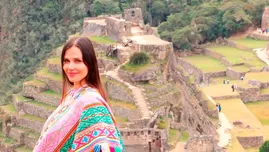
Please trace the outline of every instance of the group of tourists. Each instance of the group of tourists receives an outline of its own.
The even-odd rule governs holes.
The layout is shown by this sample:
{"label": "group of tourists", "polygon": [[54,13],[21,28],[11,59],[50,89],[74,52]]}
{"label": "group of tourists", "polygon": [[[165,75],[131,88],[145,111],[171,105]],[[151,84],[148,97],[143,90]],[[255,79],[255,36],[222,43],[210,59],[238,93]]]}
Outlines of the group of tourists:
{"label": "group of tourists", "polygon": [[260,28],[257,28],[258,33],[261,34],[265,34],[266,32],[266,35],[269,31],[269,29],[268,28],[264,29]]}

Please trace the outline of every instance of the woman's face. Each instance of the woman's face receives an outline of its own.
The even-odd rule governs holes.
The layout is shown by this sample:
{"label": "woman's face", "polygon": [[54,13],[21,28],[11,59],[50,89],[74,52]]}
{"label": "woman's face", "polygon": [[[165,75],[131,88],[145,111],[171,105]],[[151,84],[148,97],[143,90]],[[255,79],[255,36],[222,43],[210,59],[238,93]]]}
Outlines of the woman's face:
{"label": "woman's face", "polygon": [[77,47],[75,46],[70,47],[72,48],[67,49],[64,56],[63,65],[63,69],[70,82],[73,82],[74,84],[74,88],[78,88],[83,85],[86,84],[86,80],[85,77],[86,77],[88,73],[88,69],[86,65],[84,64],[81,50]]}

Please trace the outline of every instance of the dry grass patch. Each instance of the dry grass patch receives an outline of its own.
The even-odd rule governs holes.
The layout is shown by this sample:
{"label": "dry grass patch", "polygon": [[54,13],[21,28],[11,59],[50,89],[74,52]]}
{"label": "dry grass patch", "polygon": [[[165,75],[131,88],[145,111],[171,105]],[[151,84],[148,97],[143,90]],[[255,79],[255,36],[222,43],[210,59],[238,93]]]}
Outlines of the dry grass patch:
{"label": "dry grass patch", "polygon": [[114,106],[118,106],[128,109],[132,110],[136,110],[137,109],[136,105],[132,103],[126,102],[115,100],[109,99],[109,104],[110,104]]}
{"label": "dry grass patch", "polygon": [[197,55],[199,56],[194,56],[186,57],[183,59],[196,67],[200,69],[204,72],[215,72],[224,71],[226,70],[226,66],[218,60],[214,58],[207,56],[201,55]]}
{"label": "dry grass patch", "polygon": [[250,80],[257,80],[261,82],[269,82],[269,72],[253,72],[251,73],[246,73],[245,77],[245,81]]}
{"label": "dry grass patch", "polygon": [[48,63],[53,64],[61,64],[61,59],[58,57],[54,57],[56,58],[52,58],[48,59]]}
{"label": "dry grass patch", "polygon": [[260,128],[262,126],[259,120],[251,113],[246,106],[241,100],[242,99],[228,99],[226,100],[216,100],[216,102],[220,103],[222,106],[222,110],[223,112],[227,117],[230,122],[238,121],[238,120],[242,122],[246,125],[250,125],[252,127],[258,127]]}
{"label": "dry grass patch", "polygon": [[269,101],[258,101],[260,102],[256,102],[248,103],[246,104],[247,108],[254,114],[263,125],[269,125]]}
{"label": "dry grass patch", "polygon": [[237,91],[233,92],[232,91],[231,85],[232,87],[231,81],[230,84],[220,84],[212,85],[207,87],[203,87],[202,90],[208,95],[212,97],[227,96],[231,96],[238,95],[238,92]]}

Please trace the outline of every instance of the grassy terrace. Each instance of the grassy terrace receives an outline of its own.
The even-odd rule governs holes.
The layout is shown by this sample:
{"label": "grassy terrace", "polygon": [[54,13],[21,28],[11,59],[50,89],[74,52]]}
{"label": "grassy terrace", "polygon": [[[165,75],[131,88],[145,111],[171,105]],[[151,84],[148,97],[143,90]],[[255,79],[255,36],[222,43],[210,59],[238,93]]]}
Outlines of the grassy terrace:
{"label": "grassy terrace", "polygon": [[9,105],[1,106],[1,109],[5,111],[5,112],[15,116],[19,116],[19,117],[35,121],[44,122],[45,122],[45,119],[38,117],[32,115],[26,114],[22,116],[20,116],[18,115],[14,106],[15,105],[11,105],[11,104]]}
{"label": "grassy terrace", "polygon": [[260,68],[266,65],[265,64],[265,63],[258,58],[255,54],[254,52],[240,50],[232,47],[224,46],[214,46],[207,48],[212,51],[220,54],[224,56],[227,61],[233,64],[246,63],[250,64],[251,66]]}
{"label": "grassy terrace", "polygon": [[221,104],[223,109],[223,113],[227,116],[228,120],[231,122],[239,120],[243,122],[245,125],[249,125],[253,128],[257,127],[261,127],[261,123],[260,122],[249,110],[241,100],[242,99],[228,99],[224,100],[217,100],[215,101]]}
{"label": "grassy terrace", "polygon": [[52,90],[47,90],[43,92],[40,93],[42,94],[55,97],[60,98],[61,98],[61,94],[56,92]]}
{"label": "grassy terrace", "polygon": [[117,42],[105,36],[91,36],[93,37],[89,37],[89,39],[95,42],[103,44],[113,44]]}
{"label": "grassy terrace", "polygon": [[169,129],[169,133],[168,142],[169,143],[173,145],[177,145],[176,144],[179,139],[180,132],[176,129]]}
{"label": "grassy terrace", "polygon": [[254,114],[263,125],[269,125],[269,101],[259,101],[261,102],[257,102],[247,103],[246,105],[249,110]]}
{"label": "grassy terrace", "polygon": [[52,73],[48,71],[48,68],[44,68],[36,73],[38,74],[38,75],[46,77],[52,80],[61,81],[62,81],[62,76],[60,74]]}
{"label": "grassy terrace", "polygon": [[249,38],[231,38],[230,40],[240,45],[242,45],[249,48],[253,49],[258,48],[265,48],[267,45],[268,41],[258,40],[253,39]]}
{"label": "grassy terrace", "polygon": [[48,63],[53,64],[61,64],[61,59],[58,57],[54,57],[56,58],[52,58],[48,59]]}
{"label": "grassy terrace", "polygon": [[205,72],[213,72],[224,71],[226,70],[226,66],[223,64],[218,60],[214,58],[208,56],[198,55],[199,56],[195,56],[185,57],[184,60],[190,63],[196,67],[200,69]]}
{"label": "grassy terrace", "polygon": [[244,65],[240,65],[242,66],[233,66],[232,69],[236,70],[234,71],[243,72],[249,72],[250,70],[250,68]]}
{"label": "grassy terrace", "polygon": [[146,70],[152,67],[154,67],[157,65],[153,64],[147,63],[149,64],[138,65],[126,64],[121,66],[120,68],[123,70],[130,72],[141,72]]}
{"label": "grassy terrace", "polygon": [[269,80],[269,72],[253,72],[251,73],[247,73],[245,76],[245,80],[257,80],[263,83],[268,82]]}
{"label": "grassy terrace", "polygon": [[42,87],[47,85],[43,82],[38,80],[33,80],[25,82],[24,83],[24,84],[29,85],[39,86]]}

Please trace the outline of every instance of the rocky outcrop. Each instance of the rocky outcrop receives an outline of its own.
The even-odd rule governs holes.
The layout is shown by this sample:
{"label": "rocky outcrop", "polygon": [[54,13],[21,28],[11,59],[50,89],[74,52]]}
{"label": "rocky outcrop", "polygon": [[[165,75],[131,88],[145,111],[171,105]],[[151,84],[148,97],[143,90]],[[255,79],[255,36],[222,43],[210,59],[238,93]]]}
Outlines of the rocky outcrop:
{"label": "rocky outcrop", "polygon": [[181,94],[182,94],[181,99],[182,108],[180,121],[185,127],[188,131],[190,135],[211,135],[215,138],[213,139],[218,139],[216,130],[214,126],[207,116],[206,115],[206,114],[202,108],[199,104],[199,101],[195,95],[195,93],[198,91],[193,89],[188,82],[189,82],[184,75],[182,70],[180,70],[176,67],[178,67],[177,63],[176,58],[173,53],[169,56],[168,63],[168,75],[177,83],[179,83],[180,90]]}
{"label": "rocky outcrop", "polygon": [[237,137],[237,138],[239,142],[244,148],[259,147],[263,144],[264,141],[263,136],[251,136],[249,137]]}

